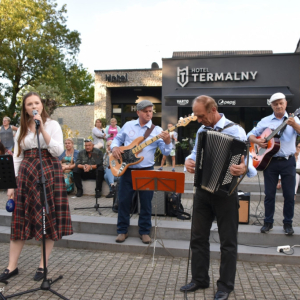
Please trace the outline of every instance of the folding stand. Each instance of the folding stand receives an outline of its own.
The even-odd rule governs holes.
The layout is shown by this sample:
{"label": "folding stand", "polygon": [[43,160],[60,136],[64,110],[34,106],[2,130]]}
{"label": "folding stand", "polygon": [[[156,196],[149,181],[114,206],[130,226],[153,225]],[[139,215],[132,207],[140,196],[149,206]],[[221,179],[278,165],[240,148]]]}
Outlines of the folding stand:
{"label": "folding stand", "polygon": [[[185,173],[163,171],[141,170],[136,171],[132,171],[132,175],[133,189],[139,191],[154,191],[155,195],[155,227],[153,240],[154,240],[153,252],[153,256],[152,267],[154,264],[154,260],[156,244],[157,242],[168,252],[173,256],[165,247],[161,238],[159,242],[157,239],[157,233],[158,229],[157,218],[157,198],[156,191],[162,191],[182,193],[184,192]],[[150,243],[147,248],[142,252],[147,251],[150,246]]]}
{"label": "folding stand", "polygon": [[98,210],[99,215],[102,215],[101,211],[98,209],[103,208],[111,208],[112,210],[113,206],[105,207],[101,207],[98,203],[98,199],[99,198],[95,197],[96,198],[96,202],[94,206],[92,207],[86,207],[78,208],[74,208],[74,210],[87,209],[92,209],[94,208],[97,212]]}
{"label": "folding stand", "polygon": [[[95,197],[96,198],[96,202],[94,206],[92,207],[86,207],[78,208],[74,208],[74,210],[87,209],[96,209],[94,210],[98,211],[99,215],[103,215],[102,214],[99,209],[102,208],[111,208],[112,210],[113,206],[105,207],[101,207],[98,203],[98,199],[99,198]],[[98,173],[96,168],[96,182],[98,179]],[[93,152],[92,155],[94,154]],[[98,168],[98,165],[97,166]]]}
{"label": "folding stand", "polygon": [[40,144],[39,135],[38,129],[40,125],[36,121],[36,127],[35,125],[37,139],[38,143],[38,148],[39,156],[41,171],[41,178],[37,182],[40,188],[40,193],[42,208],[42,225],[43,231],[42,229],[43,237],[42,241],[43,249],[43,260],[44,276],[43,281],[40,287],[26,291],[6,296],[5,296],[0,293],[0,297],[5,300],[6,299],[11,298],[25,294],[26,294],[41,290],[47,290],[51,292],[62,299],[69,300],[58,293],[52,289],[51,290],[51,285],[57,281],[63,278],[63,276],[60,276],[56,279],[52,281],[52,279],[47,279],[46,256],[46,249],[45,245],[46,237],[46,214],[49,215],[49,207],[47,202],[46,185],[46,180],[44,175],[42,159]]}

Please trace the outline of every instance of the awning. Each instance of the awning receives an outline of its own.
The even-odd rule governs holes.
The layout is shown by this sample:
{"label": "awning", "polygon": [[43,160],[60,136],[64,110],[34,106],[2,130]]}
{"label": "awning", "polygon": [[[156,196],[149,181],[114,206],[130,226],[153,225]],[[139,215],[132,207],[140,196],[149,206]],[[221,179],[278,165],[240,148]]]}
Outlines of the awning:
{"label": "awning", "polygon": [[221,106],[230,107],[269,107],[268,101],[271,95],[275,93],[280,92],[284,94],[289,104],[294,95],[291,92],[287,86],[275,86],[273,87],[243,87],[221,88],[178,88],[171,94],[164,96],[166,100],[165,103],[166,106],[192,106],[192,100],[198,96],[203,95],[207,95],[213,97],[221,108]]}

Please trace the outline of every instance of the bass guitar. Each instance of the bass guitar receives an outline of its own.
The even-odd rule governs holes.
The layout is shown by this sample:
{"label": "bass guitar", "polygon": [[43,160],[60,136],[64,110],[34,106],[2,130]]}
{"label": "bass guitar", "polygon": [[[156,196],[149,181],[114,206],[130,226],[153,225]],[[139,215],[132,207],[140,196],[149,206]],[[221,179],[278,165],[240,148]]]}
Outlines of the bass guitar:
{"label": "bass guitar", "polygon": [[[279,127],[272,131],[269,127],[265,129],[260,136],[256,137],[258,139],[264,139],[267,144],[267,148],[263,148],[258,145],[254,143],[250,142],[250,147],[249,151],[252,156],[253,160],[253,165],[258,171],[262,171],[266,169],[270,162],[272,158],[280,149],[280,141],[279,136],[276,134],[287,125],[287,118]],[[288,117],[294,117],[300,114],[300,107],[292,114]]]}
{"label": "bass guitar", "polygon": [[[111,153],[109,156],[109,162],[112,173],[116,178],[122,176],[128,167],[139,163],[145,158],[137,156],[143,149],[159,139],[158,135],[148,140],[143,142],[144,138],[143,136],[137,138],[130,144],[126,146],[121,146],[120,149],[123,152],[120,159],[116,159]],[[195,116],[192,116],[179,120],[177,124],[165,131],[170,132],[174,130],[178,127],[184,126],[188,125],[191,121],[194,121],[198,118]]]}

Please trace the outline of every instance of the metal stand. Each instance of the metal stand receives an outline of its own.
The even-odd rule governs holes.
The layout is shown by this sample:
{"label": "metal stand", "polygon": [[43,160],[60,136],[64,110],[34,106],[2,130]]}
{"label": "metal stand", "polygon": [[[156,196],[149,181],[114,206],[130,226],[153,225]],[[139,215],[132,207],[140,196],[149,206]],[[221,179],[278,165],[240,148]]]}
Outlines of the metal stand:
{"label": "metal stand", "polygon": [[59,276],[58,278],[53,281],[51,280],[53,279],[47,279],[46,258],[46,249],[45,245],[46,237],[46,222],[45,217],[46,219],[46,213],[48,216],[49,212],[49,207],[47,202],[45,181],[46,182],[43,170],[42,158],[40,145],[39,136],[38,132],[39,124],[36,123],[36,133],[38,144],[39,157],[41,170],[41,178],[39,182],[38,183],[40,187],[41,193],[40,192],[42,207],[43,207],[42,211],[43,217],[42,215],[43,235],[42,243],[43,247],[43,257],[44,277],[43,282],[39,288],[33,289],[26,291],[6,296],[4,297],[1,293],[0,295],[2,299],[6,299],[34,292],[41,290],[47,290],[51,292],[62,299],[68,300],[68,299],[58,293],[52,289],[51,290],[51,285],[55,283],[57,281],[63,278],[63,276]]}
{"label": "metal stand", "polygon": [[[98,197],[94,197],[96,198],[96,202],[94,206],[92,207],[86,207],[78,208],[74,208],[74,210],[87,209],[94,209],[100,214],[98,215],[102,215],[101,210],[100,212],[100,208],[111,208],[112,210],[113,206],[105,207],[101,207],[98,203]],[[96,168],[96,183],[98,179],[98,172]],[[98,166],[97,167],[98,169]],[[96,193],[97,195],[97,192]]]}
{"label": "metal stand", "polygon": [[111,208],[112,210],[113,206],[105,207],[101,207],[98,203],[98,199],[99,198],[95,197],[96,198],[96,202],[94,206],[92,207],[86,207],[78,208],[74,208],[74,210],[87,209],[96,209],[94,210],[98,211],[99,215],[102,215],[101,211],[98,209],[103,208]]}
{"label": "metal stand", "polygon": [[[168,251],[164,245],[163,240],[159,237],[160,241],[157,239],[158,235],[157,210],[157,191],[177,192],[182,193],[184,192],[184,180],[185,174],[183,173],[162,171],[158,172],[154,171],[132,171],[133,189],[140,191],[148,191],[153,190],[155,197],[155,223],[153,240],[154,242],[153,247],[153,251],[152,268],[154,265],[154,259],[156,247],[156,243],[159,243],[173,258],[173,255]],[[142,253],[146,252],[150,248],[151,242],[147,247]]]}

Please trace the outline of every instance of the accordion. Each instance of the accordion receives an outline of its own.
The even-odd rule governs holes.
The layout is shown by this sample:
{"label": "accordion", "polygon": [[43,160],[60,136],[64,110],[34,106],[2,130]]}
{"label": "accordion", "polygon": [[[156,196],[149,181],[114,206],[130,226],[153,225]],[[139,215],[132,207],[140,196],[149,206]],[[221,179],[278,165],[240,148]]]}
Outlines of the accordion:
{"label": "accordion", "polygon": [[197,152],[195,168],[194,186],[199,187],[211,193],[221,196],[227,196],[232,193],[240,182],[238,182],[238,176],[231,175],[229,167],[233,164],[240,164],[241,156],[246,153],[246,143],[229,135],[215,131],[204,131],[199,133],[198,137]]}

